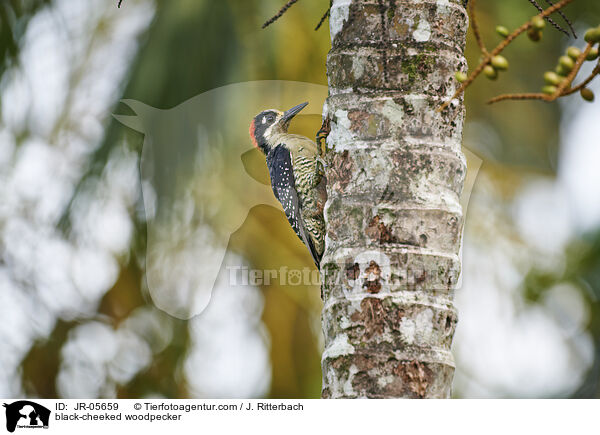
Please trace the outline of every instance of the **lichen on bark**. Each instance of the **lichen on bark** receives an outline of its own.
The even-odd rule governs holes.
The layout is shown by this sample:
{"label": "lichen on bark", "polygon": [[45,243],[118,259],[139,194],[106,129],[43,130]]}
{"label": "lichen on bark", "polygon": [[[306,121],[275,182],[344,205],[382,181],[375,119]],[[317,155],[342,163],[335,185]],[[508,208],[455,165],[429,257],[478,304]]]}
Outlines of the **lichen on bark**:
{"label": "lichen on bark", "polygon": [[460,271],[459,256],[463,219],[459,200],[466,172],[466,164],[461,148],[464,108],[462,100],[456,100],[442,113],[435,111],[440,103],[452,95],[456,87],[454,72],[467,69],[463,53],[467,26],[467,16],[461,0],[334,0],[331,9],[330,29],[332,48],[327,58],[329,94],[324,110],[331,120],[331,132],[327,139],[328,200],[325,209],[327,231],[325,252],[322,262],[324,309],[323,398],[391,397],[450,398],[454,364],[450,349],[457,319],[452,297]]}

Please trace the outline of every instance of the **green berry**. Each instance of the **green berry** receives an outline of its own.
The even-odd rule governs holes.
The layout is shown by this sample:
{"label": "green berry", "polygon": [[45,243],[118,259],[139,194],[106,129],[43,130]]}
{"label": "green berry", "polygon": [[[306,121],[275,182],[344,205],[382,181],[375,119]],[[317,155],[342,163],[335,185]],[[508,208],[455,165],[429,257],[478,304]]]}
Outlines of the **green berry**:
{"label": "green berry", "polygon": [[555,69],[555,72],[560,76],[565,77],[569,75],[570,70],[566,70],[562,65],[558,65]]}
{"label": "green berry", "polygon": [[545,22],[543,18],[539,16],[536,16],[532,18],[531,23],[533,27],[534,28],[538,30],[543,30],[545,26]]}
{"label": "green berry", "polygon": [[553,95],[557,90],[557,86],[547,85],[542,88],[542,92],[549,95]]}
{"label": "green berry", "polygon": [[506,38],[509,34],[510,33],[508,29],[504,26],[503,26],[500,25],[495,28],[497,34],[504,38]]}
{"label": "green berry", "polygon": [[568,56],[561,56],[559,59],[559,65],[563,67],[567,72],[571,71],[575,65],[573,59]]}
{"label": "green berry", "polygon": [[592,28],[587,31],[584,36],[584,40],[589,43],[595,43],[600,42],[600,27],[596,28]]}
{"label": "green berry", "polygon": [[582,90],[581,88],[580,94],[581,96],[585,101],[592,102],[594,101],[595,97],[594,93],[589,89],[587,88],[583,88]]}
{"label": "green berry", "polygon": [[533,27],[532,27],[528,29],[527,34],[527,35],[531,41],[535,42],[539,42],[541,40],[542,36],[542,32],[539,30]]}
{"label": "green berry", "polygon": [[491,60],[491,64],[495,69],[503,71],[503,70],[507,70],[509,68],[509,64],[506,58],[500,55],[496,55],[498,56],[494,56]]}
{"label": "green berry", "polygon": [[598,48],[594,47],[593,46],[585,60],[592,61],[598,58],[599,53]]}
{"label": "green berry", "polygon": [[559,76],[556,72],[549,71],[544,74],[544,78],[545,82],[549,85],[557,86],[561,83],[564,78]]}
{"label": "green berry", "polygon": [[567,54],[572,60],[576,61],[582,53],[580,49],[572,46],[567,49]]}
{"label": "green berry", "polygon": [[486,65],[483,70],[484,75],[488,78],[488,79],[493,80],[497,79],[498,75],[498,73],[496,69],[492,66],[490,65]]}
{"label": "green berry", "polygon": [[467,75],[464,73],[459,71],[455,73],[455,77],[458,82],[463,83],[468,79]]}

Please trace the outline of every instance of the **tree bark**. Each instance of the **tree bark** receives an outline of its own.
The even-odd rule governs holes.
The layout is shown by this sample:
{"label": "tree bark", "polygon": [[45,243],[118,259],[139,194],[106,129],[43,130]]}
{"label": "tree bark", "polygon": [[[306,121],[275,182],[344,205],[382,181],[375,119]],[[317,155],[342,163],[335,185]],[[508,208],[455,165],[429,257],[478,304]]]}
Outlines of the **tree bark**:
{"label": "tree bark", "polygon": [[441,114],[435,109],[456,90],[455,72],[467,69],[463,53],[468,20],[461,0],[333,0],[329,25],[333,45],[327,60],[329,95],[323,111],[331,118],[331,131],[327,139],[327,160],[328,198],[325,209],[327,231],[325,252],[322,262],[324,308],[322,314],[325,348],[322,360],[324,398],[384,398],[389,397],[450,398],[454,366],[450,349],[457,319],[452,297],[460,272],[460,249],[463,220],[459,200],[466,172],[466,162],[461,150],[464,109],[462,101],[456,100]]}

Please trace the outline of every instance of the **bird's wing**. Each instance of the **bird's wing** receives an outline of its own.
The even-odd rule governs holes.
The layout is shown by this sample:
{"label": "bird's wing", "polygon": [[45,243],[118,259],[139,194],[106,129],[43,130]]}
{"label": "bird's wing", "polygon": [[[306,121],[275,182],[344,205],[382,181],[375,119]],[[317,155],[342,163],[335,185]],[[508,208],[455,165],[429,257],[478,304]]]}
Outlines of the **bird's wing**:
{"label": "bird's wing", "polygon": [[307,246],[317,267],[319,267],[318,255],[312,241],[305,230],[302,218],[301,205],[295,185],[295,179],[289,150],[283,146],[279,145],[272,150],[269,154],[270,163],[269,167],[272,189],[276,197],[281,204],[288,220],[293,229],[302,242]]}

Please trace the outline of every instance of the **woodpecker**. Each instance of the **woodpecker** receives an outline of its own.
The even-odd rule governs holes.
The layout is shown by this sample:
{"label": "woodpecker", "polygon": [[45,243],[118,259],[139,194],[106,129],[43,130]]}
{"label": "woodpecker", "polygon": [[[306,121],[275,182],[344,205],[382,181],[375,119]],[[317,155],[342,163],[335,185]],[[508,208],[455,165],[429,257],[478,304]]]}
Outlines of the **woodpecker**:
{"label": "woodpecker", "polygon": [[[288,133],[290,122],[308,103],[304,102],[284,112],[273,109],[264,110],[253,118],[250,127],[250,136],[254,146],[258,148],[264,153],[271,180],[271,186],[275,196],[281,204],[288,220],[294,231],[310,252],[315,265],[319,268],[324,249],[325,225],[323,215],[323,209],[326,198],[324,168],[322,163],[320,147],[307,137]],[[323,128],[316,137],[319,144],[323,134]]]}

